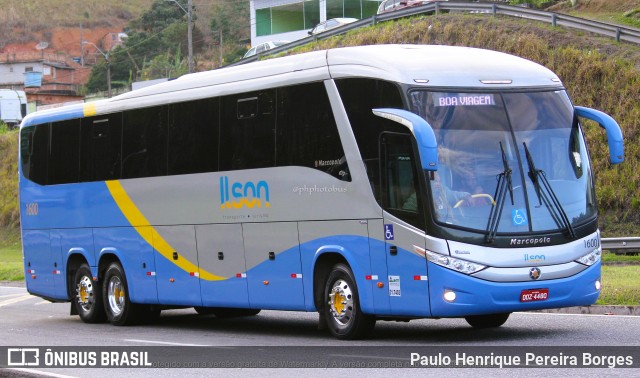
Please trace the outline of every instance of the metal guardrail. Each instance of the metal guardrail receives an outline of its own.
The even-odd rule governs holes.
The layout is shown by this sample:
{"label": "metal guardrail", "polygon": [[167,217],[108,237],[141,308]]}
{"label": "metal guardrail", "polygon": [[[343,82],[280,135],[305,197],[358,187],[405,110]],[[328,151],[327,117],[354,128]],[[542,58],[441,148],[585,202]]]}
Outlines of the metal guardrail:
{"label": "metal guardrail", "polygon": [[561,26],[580,30],[614,38],[617,42],[624,41],[640,45],[640,29],[633,28],[580,18],[557,13],[487,2],[466,2],[436,1],[421,6],[408,8],[377,15],[318,34],[304,38],[228,65],[227,67],[239,65],[256,61],[262,56],[274,55],[311,42],[324,39],[343,34],[362,27],[374,25],[378,23],[401,18],[423,14],[438,14],[443,11],[456,12],[469,12],[481,14],[498,15],[529,19],[547,23],[553,26]]}
{"label": "metal guardrail", "polygon": [[608,250],[613,252],[618,251],[625,252],[640,252],[640,237],[620,237],[616,238],[601,238],[601,245],[603,250]]}

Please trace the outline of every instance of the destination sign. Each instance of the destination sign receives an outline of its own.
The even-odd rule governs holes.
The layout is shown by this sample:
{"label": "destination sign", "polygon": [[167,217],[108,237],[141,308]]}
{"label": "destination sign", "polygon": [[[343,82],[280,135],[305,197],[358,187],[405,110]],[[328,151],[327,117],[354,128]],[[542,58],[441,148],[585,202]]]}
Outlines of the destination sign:
{"label": "destination sign", "polygon": [[495,105],[494,94],[434,94],[433,98],[434,102],[434,106],[439,107],[464,106],[484,106]]}

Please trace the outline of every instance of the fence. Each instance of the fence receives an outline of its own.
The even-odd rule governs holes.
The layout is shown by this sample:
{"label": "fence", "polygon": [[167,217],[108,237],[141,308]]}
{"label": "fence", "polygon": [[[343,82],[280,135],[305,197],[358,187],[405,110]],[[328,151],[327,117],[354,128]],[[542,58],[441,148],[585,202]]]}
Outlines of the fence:
{"label": "fence", "polygon": [[602,249],[617,253],[640,253],[640,237],[620,237],[618,238],[605,238],[601,239]]}

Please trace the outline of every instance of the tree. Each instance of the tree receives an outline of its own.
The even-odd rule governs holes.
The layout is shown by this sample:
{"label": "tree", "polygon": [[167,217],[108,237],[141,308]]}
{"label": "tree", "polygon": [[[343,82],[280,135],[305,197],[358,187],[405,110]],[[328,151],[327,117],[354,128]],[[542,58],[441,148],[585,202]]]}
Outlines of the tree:
{"label": "tree", "polygon": [[217,40],[217,44],[221,44],[218,38],[220,31],[222,34],[224,57],[225,61],[230,62],[240,59],[246,51],[246,46],[250,38],[250,18],[249,1],[241,1],[227,2],[223,1],[213,6],[215,15],[210,22],[210,28],[213,35]]}
{"label": "tree", "polygon": [[[111,83],[129,83],[140,79],[143,72],[146,79],[153,79],[163,77],[165,72],[171,72],[174,77],[184,73],[179,68],[182,63],[174,61],[177,57],[182,61],[187,54],[187,25],[184,12],[175,3],[162,0],[156,0],[148,11],[135,20],[130,22],[126,30],[128,37],[124,44],[109,52],[111,68]],[[85,87],[85,91],[91,92],[105,90],[107,86],[106,70],[106,62],[102,61],[93,67],[90,77]],[[202,34],[195,26],[193,30],[194,53],[202,52]],[[163,61],[170,62],[174,69],[168,70],[157,69],[157,65],[164,65]],[[186,9],[186,0],[179,0],[181,5]],[[149,64],[154,66],[150,69],[146,69]]]}

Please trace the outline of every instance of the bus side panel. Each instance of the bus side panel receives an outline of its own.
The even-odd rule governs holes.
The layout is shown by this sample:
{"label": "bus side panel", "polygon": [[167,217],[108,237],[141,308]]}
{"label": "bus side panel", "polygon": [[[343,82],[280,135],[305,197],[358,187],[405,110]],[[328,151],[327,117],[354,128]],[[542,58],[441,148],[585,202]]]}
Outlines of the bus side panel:
{"label": "bus side panel", "polygon": [[[195,228],[192,224],[182,226],[161,226],[155,227],[157,232],[153,241],[156,251],[162,250],[164,244],[170,246],[173,250],[155,254],[157,277],[158,299],[160,304],[169,305],[202,306],[201,290],[199,277],[200,273],[196,245]],[[185,270],[181,267],[187,267],[192,269]],[[159,237],[163,238],[162,242]]]}
{"label": "bus side panel", "polygon": [[[366,313],[374,315],[375,311],[372,290],[381,290],[373,287],[376,283],[372,280],[367,280],[366,276],[372,275],[371,264],[369,257],[369,243],[367,221],[350,220],[346,221],[320,221],[298,222],[301,254],[303,270],[305,297],[305,306],[308,311],[317,311],[314,301],[314,267],[319,258],[326,253],[336,253],[342,256],[348,263],[353,273],[358,290],[361,308]],[[323,287],[327,283],[323,282]]]}
{"label": "bus side panel", "polygon": [[198,254],[198,259],[201,269],[223,278],[218,280],[201,280],[201,293],[203,306],[216,307],[226,307],[249,308],[249,301],[246,275],[245,254],[242,233],[242,226],[238,224],[218,224],[214,225],[196,225],[196,231]]}
{"label": "bus side panel", "polygon": [[100,260],[109,253],[117,256],[121,263],[126,276],[130,298],[133,303],[158,304],[158,298],[156,282],[154,254],[152,246],[145,241],[141,234],[146,233],[147,238],[151,240],[150,227],[140,227],[136,230],[132,227],[124,227],[120,228],[101,228],[93,230],[95,248]]}
{"label": "bus side panel", "polygon": [[25,271],[25,279],[28,292],[37,295],[53,299],[56,295],[53,279],[53,258],[51,253],[50,236],[49,230],[23,230],[22,234]]}
{"label": "bus side panel", "polygon": [[[415,246],[424,249],[425,245],[424,236],[413,231],[409,228],[398,223],[385,214],[385,231],[386,251],[388,267],[388,275],[387,280],[389,299],[392,314],[400,316],[414,316],[427,317],[431,315],[429,301],[429,284],[427,270],[427,262],[424,254],[418,256]],[[392,247],[396,251],[391,251]]]}
{"label": "bus side panel", "polygon": [[50,230],[50,245],[53,262],[53,280],[56,294],[56,298],[59,298],[67,300],[69,295],[67,290],[66,277],[66,258],[63,258],[61,247],[61,235],[59,230]]}
{"label": "bus side panel", "polygon": [[260,309],[303,310],[305,306],[305,300],[303,289],[302,270],[301,266],[297,224],[293,222],[279,222],[277,223],[247,223],[242,225],[245,248],[245,255],[247,267],[247,279],[249,294],[249,301],[252,308]]}
{"label": "bus side panel", "polygon": [[375,313],[381,315],[391,315],[390,300],[388,290],[381,290],[376,287],[377,282],[386,282],[388,277],[387,268],[387,259],[386,244],[381,240],[384,240],[384,232],[383,219],[368,220],[368,227],[370,247],[371,273],[372,277],[373,289],[372,294],[374,303]]}
{"label": "bus side panel", "polygon": [[65,258],[65,264],[70,254],[81,254],[85,258],[93,273],[97,278],[97,261],[95,257],[93,238],[93,233],[92,229],[89,228],[85,229],[64,229],[58,230],[60,237],[60,246],[62,253]]}
{"label": "bus side panel", "polygon": [[[571,277],[553,280],[521,282],[493,282],[482,280],[449,270],[429,262],[431,305],[432,317],[458,317],[462,316],[532,310],[541,309],[591,305],[597,300],[599,293],[595,288],[595,281],[600,279],[600,263],[595,264],[587,269]],[[524,303],[520,302],[520,296],[523,290],[548,288],[548,299],[543,301],[536,301]],[[446,289],[456,292],[456,300],[452,303],[445,302],[442,295]]]}

